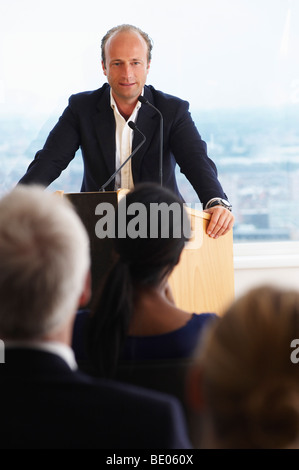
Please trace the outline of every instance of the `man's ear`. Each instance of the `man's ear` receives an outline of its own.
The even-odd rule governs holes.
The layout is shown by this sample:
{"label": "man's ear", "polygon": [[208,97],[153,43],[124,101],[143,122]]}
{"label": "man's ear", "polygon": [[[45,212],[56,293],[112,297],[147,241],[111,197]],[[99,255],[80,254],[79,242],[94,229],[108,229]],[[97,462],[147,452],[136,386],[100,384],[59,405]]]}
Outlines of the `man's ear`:
{"label": "man's ear", "polygon": [[102,67],[103,72],[106,77],[107,75],[106,68],[103,61],[101,61]]}
{"label": "man's ear", "polygon": [[86,276],[83,288],[81,295],[79,299],[79,307],[85,307],[89,302],[91,298],[91,294],[92,290],[91,285],[91,271],[89,270]]}
{"label": "man's ear", "polygon": [[202,386],[203,376],[203,372],[200,366],[194,363],[191,367],[186,377],[186,399],[189,407],[192,411],[197,412],[201,412],[204,406],[204,400]]}

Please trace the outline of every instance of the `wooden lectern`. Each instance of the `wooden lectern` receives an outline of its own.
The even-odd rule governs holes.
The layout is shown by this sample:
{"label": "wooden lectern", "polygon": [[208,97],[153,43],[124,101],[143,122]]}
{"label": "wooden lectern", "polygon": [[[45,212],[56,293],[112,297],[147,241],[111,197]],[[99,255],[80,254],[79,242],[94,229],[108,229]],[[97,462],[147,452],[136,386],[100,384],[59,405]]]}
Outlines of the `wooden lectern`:
{"label": "wooden lectern", "polygon": [[[197,313],[206,312],[214,312],[221,315],[226,307],[231,303],[234,298],[233,236],[232,230],[227,234],[217,239],[212,239],[205,233],[211,215],[204,212],[191,209],[187,209],[191,218],[191,225],[193,232],[193,238],[184,248],[180,261],[171,275],[169,281],[177,305],[184,310]],[[95,227],[100,217],[96,213],[96,207],[101,203],[108,203],[116,207],[120,198],[126,194],[128,190],[119,190],[115,192],[66,193],[57,190],[56,194],[64,195],[71,201],[84,224],[90,237],[92,280],[92,291],[94,296],[103,277],[113,264],[112,247],[112,238],[97,238]]]}
{"label": "wooden lectern", "polygon": [[170,277],[169,281],[177,305],[188,311],[197,313],[208,312],[214,312],[221,315],[234,299],[235,293],[233,255],[233,230],[217,239],[213,239],[206,234],[207,228],[211,216],[207,213],[191,209],[189,212],[191,219],[191,225],[193,232],[193,238],[189,244],[183,250],[179,264],[175,268]]}

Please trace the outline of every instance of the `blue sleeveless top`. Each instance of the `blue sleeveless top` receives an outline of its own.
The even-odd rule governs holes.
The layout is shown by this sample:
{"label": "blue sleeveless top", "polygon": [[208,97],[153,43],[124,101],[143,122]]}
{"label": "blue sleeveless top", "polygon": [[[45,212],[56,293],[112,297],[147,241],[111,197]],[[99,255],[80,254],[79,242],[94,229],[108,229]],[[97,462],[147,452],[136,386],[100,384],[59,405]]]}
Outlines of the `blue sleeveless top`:
{"label": "blue sleeveless top", "polygon": [[[204,313],[198,314],[194,313],[191,317],[187,324],[180,328],[171,332],[159,335],[151,336],[128,336],[125,342],[124,349],[120,360],[148,360],[178,358],[186,358],[191,356],[206,325],[211,321],[218,317],[215,313]],[[86,360],[86,356],[84,344],[84,336],[90,312],[87,310],[79,310],[77,314],[74,326],[72,346],[77,360]]]}
{"label": "blue sleeveless top", "polygon": [[163,359],[186,358],[191,356],[206,325],[218,316],[213,313],[204,313],[198,314],[194,313],[189,321],[182,327],[171,332],[159,335],[149,336],[128,336],[126,340],[121,360],[148,360]]}

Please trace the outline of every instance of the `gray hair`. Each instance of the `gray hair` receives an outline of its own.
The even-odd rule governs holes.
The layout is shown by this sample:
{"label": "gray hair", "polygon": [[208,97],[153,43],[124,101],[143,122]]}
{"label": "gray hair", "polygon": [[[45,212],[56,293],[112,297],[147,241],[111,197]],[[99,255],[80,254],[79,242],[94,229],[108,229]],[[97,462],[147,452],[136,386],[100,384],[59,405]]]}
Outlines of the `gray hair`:
{"label": "gray hair", "polygon": [[147,57],[148,63],[151,61],[152,55],[153,42],[149,35],[137,27],[129,24],[123,24],[112,28],[108,31],[102,39],[101,44],[101,52],[102,60],[105,67],[106,65],[105,46],[108,40],[114,35],[120,32],[130,31],[133,32],[140,34],[140,35],[145,41],[147,45],[148,51],[148,55]]}
{"label": "gray hair", "polygon": [[19,185],[0,200],[0,258],[1,262],[0,277],[0,336],[4,339],[31,339],[38,338],[62,325],[75,313],[90,265],[89,239],[83,224],[66,198],[62,198],[45,191],[43,187]]}

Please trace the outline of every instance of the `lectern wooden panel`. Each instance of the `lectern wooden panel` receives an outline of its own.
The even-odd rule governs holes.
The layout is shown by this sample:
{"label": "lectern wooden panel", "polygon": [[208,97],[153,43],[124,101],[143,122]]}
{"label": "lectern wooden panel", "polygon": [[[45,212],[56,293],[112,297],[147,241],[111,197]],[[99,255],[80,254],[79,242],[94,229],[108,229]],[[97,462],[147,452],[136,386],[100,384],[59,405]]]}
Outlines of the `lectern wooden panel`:
{"label": "lectern wooden panel", "polygon": [[[212,239],[205,233],[211,215],[204,212],[188,209],[191,219],[191,224],[194,231],[194,236],[190,243],[185,246],[179,263],[171,274],[169,282],[177,305],[187,311],[199,313],[204,312],[214,312],[220,315],[234,298],[233,236],[233,231],[217,239]],[[114,262],[112,254],[112,238],[101,239],[96,236],[95,227],[100,217],[96,214],[96,207],[102,202],[111,203],[115,208],[121,198],[126,194],[127,190],[120,190],[116,192],[66,193],[62,191],[56,193],[64,194],[73,204],[84,224],[90,237],[92,280],[92,292],[94,296],[103,277],[108,271]]]}
{"label": "lectern wooden panel", "polygon": [[170,277],[169,283],[172,289],[176,304],[187,311],[199,313],[204,312],[214,312],[221,315],[227,306],[233,301],[235,293],[234,280],[233,249],[233,230],[215,240],[208,236],[206,232],[208,223],[211,215],[201,211],[190,210],[191,226],[195,232],[193,241],[189,245],[187,244],[182,254],[180,262],[174,270]]}

